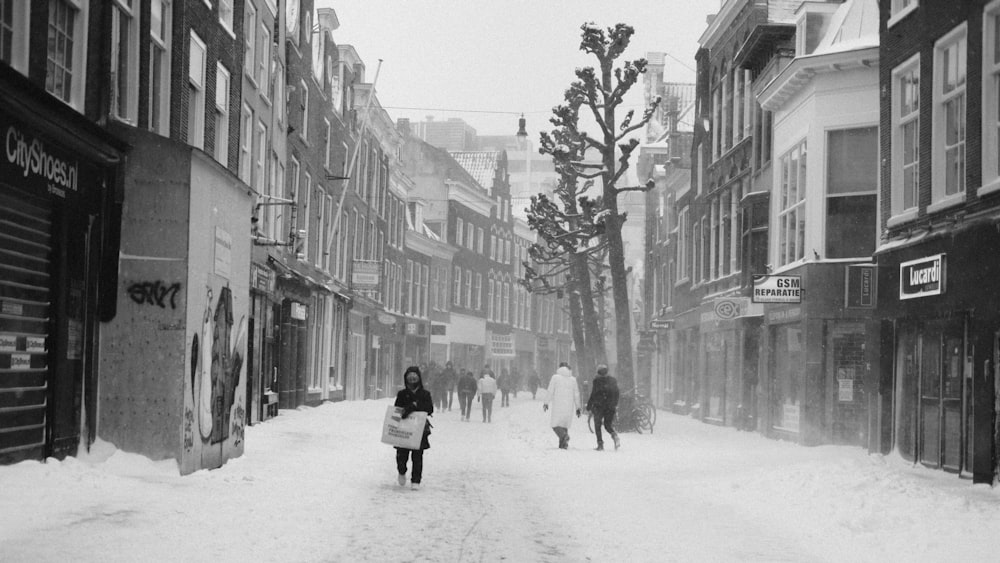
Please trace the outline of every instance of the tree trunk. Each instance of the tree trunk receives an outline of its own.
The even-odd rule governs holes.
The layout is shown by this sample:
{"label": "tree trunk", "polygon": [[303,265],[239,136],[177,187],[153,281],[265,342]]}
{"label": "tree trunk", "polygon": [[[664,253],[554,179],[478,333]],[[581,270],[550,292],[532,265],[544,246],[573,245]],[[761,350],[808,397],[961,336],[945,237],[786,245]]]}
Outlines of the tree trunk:
{"label": "tree trunk", "polygon": [[592,357],[586,343],[585,334],[582,319],[580,298],[572,289],[571,285],[566,295],[569,302],[569,312],[572,336],[574,344],[576,348],[577,358],[579,365],[574,367],[574,371],[578,375],[581,373],[590,373],[591,368]]}
{"label": "tree trunk", "polygon": [[607,364],[606,348],[604,338],[598,319],[594,301],[587,254],[575,254],[573,258],[573,270],[574,282],[578,290],[583,317],[585,341],[594,363],[590,368],[596,369],[596,364]]}

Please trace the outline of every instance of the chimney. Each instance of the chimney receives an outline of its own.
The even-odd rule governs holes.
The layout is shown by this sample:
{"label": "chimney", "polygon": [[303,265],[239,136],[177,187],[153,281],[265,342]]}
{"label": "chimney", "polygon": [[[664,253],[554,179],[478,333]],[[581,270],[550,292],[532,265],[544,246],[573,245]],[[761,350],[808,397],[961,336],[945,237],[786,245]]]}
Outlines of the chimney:
{"label": "chimney", "polygon": [[330,8],[319,8],[317,11],[317,22],[321,30],[328,31],[333,31],[339,28],[339,20],[334,9]]}
{"label": "chimney", "polygon": [[405,137],[409,137],[411,132],[410,124],[410,120],[407,118],[397,118],[397,130]]}

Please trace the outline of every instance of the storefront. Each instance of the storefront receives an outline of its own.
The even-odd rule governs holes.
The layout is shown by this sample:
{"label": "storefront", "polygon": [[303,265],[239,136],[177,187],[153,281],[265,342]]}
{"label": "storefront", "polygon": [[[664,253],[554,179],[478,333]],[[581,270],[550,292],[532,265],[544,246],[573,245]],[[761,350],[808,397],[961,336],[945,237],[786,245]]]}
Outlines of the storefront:
{"label": "storefront", "polygon": [[895,451],[906,460],[991,483],[995,469],[996,436],[994,424],[1000,368],[1000,293],[996,279],[1000,279],[1000,264],[995,260],[983,260],[982,249],[1000,248],[1000,237],[992,221],[967,225],[965,229],[923,240],[916,244],[891,248],[879,256],[878,291],[884,345],[892,349],[883,355],[878,407],[878,451]]}
{"label": "storefront", "polygon": [[115,315],[120,197],[120,165],[125,145],[9,69],[0,75],[0,131],[3,135],[5,155],[0,161],[0,332],[0,464],[29,459],[62,458],[75,453],[79,445],[88,446],[95,438],[99,371],[95,353],[102,320]]}
{"label": "storefront", "polygon": [[[762,401],[756,406],[766,435],[808,445],[841,444],[867,447],[869,431],[868,422],[869,400],[874,379],[872,366],[877,364],[879,346],[878,325],[872,318],[874,303],[873,285],[857,286],[848,272],[855,268],[865,268],[865,279],[871,282],[874,271],[871,264],[827,264],[810,265],[787,275],[770,277],[786,279],[797,288],[794,297],[781,302],[764,302],[761,386],[758,395]],[[864,292],[866,299],[858,300],[859,292]]]}

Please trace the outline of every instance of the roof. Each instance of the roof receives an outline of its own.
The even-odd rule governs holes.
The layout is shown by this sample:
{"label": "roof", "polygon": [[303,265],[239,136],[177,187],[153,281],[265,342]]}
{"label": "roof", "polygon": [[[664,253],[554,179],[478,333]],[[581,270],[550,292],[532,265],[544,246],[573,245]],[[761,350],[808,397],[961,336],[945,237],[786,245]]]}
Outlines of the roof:
{"label": "roof", "polygon": [[454,152],[449,152],[453,159],[460,165],[487,191],[491,190],[496,173],[501,157],[501,153],[494,151],[458,151]]}
{"label": "roof", "polygon": [[879,45],[879,10],[876,0],[847,0],[836,12],[832,19],[829,32],[824,36],[815,49],[814,54],[821,54],[839,52],[870,47]]}

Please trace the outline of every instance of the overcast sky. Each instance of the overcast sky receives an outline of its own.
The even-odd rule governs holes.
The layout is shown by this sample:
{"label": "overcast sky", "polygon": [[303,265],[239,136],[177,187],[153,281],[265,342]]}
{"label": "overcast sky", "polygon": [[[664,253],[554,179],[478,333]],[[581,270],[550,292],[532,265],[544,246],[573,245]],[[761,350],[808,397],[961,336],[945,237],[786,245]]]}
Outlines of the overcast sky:
{"label": "overcast sky", "polygon": [[[376,88],[378,98],[394,120],[404,116],[419,121],[432,114],[436,120],[459,116],[483,135],[515,134],[519,112],[525,114],[531,139],[536,142],[539,131],[552,129],[548,121],[551,108],[559,103],[576,67],[596,66],[596,59],[579,51],[580,25],[591,21],[605,28],[620,22],[632,25],[637,30],[623,59],[634,60],[651,51],[666,52],[680,61],[667,57],[666,81],[693,82],[697,40],[706,28],[706,16],[719,10],[717,0],[317,0],[317,7],[334,7],[341,25],[334,33],[336,43],[353,45],[367,65],[367,82],[374,80],[379,58],[383,61]],[[642,105],[641,85],[635,86],[626,104],[638,108]]]}

